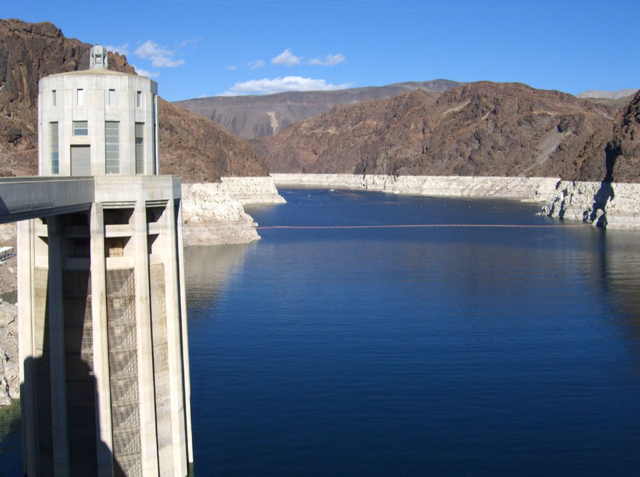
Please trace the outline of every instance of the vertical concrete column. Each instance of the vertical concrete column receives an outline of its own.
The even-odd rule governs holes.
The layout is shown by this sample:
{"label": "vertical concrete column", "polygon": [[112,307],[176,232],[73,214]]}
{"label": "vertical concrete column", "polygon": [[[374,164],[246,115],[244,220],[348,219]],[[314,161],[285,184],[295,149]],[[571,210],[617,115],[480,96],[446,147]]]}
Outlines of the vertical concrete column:
{"label": "vertical concrete column", "polygon": [[155,142],[154,149],[155,153],[153,158],[154,164],[154,175],[160,175],[159,156],[160,147],[159,140],[159,124],[158,117],[159,113],[158,108],[158,98],[157,94],[153,94],[153,99],[154,103],[153,108],[153,118],[154,136]]}
{"label": "vertical concrete column", "polygon": [[93,370],[96,382],[96,417],[97,429],[96,438],[98,477],[113,477],[113,453],[111,407],[108,338],[106,287],[106,277],[105,234],[103,207],[101,203],[94,203],[91,208],[90,219],[91,275],[93,336]]}
{"label": "vertical concrete column", "polygon": [[174,468],[177,475],[184,476],[188,473],[187,460],[186,435],[182,432],[185,427],[184,388],[184,380],[182,363],[181,322],[179,275],[179,265],[177,253],[177,242],[175,207],[174,200],[169,200],[163,213],[162,227],[163,249],[165,268],[166,305],[168,354],[170,382],[171,417],[173,433],[173,440]]}
{"label": "vertical concrete column", "polygon": [[18,297],[20,376],[21,399],[23,450],[23,467],[25,475],[33,476],[37,475],[37,458],[38,454],[36,429],[37,421],[35,387],[35,362],[33,310],[34,284],[33,272],[35,263],[35,233],[31,233],[35,227],[34,220],[26,220],[18,223],[17,230],[18,258]]}
{"label": "vertical concrete column", "polygon": [[137,323],[138,357],[138,371],[140,394],[140,428],[142,455],[142,468],[144,476],[159,475],[155,397],[153,358],[153,349],[150,306],[150,288],[148,242],[148,230],[146,214],[146,205],[144,199],[138,199],[136,203],[133,220],[133,235],[135,250],[135,258],[136,317]]}
{"label": "vertical concrete column", "polygon": [[63,270],[65,253],[62,220],[62,215],[48,218],[48,231],[49,263],[47,304],[49,324],[50,369],[51,383],[51,413],[53,441],[54,476],[59,477],[69,477],[68,423],[67,418],[66,370],[65,347]]}
{"label": "vertical concrete column", "polygon": [[186,422],[188,461],[191,465],[194,461],[193,450],[192,427],[190,399],[190,367],[188,343],[187,312],[185,276],[183,250],[184,252],[182,228],[183,221],[182,214],[182,200],[179,198],[177,209],[177,216],[175,219],[175,226],[177,234],[177,260],[179,271],[179,277],[181,316],[182,355],[183,361],[184,387],[184,399]]}
{"label": "vertical concrete column", "polygon": [[45,129],[43,123],[43,102],[45,99],[41,93],[38,96],[38,155],[38,175],[45,175],[43,167],[43,151],[45,151],[44,144],[44,135],[43,133]]}

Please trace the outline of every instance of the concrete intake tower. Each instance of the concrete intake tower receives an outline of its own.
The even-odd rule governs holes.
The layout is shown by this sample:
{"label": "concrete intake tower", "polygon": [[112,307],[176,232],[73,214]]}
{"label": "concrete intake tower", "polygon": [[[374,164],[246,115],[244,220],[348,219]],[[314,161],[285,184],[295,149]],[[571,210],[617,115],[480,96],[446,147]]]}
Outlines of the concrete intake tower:
{"label": "concrete intake tower", "polygon": [[179,177],[159,175],[157,83],[146,78],[107,70],[107,51],[98,45],[92,49],[90,70],[52,75],[39,81],[39,175],[49,183],[63,182],[55,197],[42,198],[43,208],[51,211],[47,217],[24,220],[18,224],[18,289],[24,465],[28,477],[125,476],[186,476],[192,459],[189,371],[181,217],[181,193]]}

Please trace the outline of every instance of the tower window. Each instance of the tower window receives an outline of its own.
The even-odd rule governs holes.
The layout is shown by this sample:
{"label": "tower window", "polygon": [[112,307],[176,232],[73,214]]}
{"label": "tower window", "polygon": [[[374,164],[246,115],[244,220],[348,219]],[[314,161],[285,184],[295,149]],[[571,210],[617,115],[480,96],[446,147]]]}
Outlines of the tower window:
{"label": "tower window", "polygon": [[82,89],[78,89],[77,92],[77,105],[80,106],[84,105],[84,90]]}
{"label": "tower window", "polygon": [[57,92],[58,91],[54,90],[52,92],[52,104],[53,106],[57,106]]}
{"label": "tower window", "polygon": [[73,136],[88,136],[88,121],[73,121]]}
{"label": "tower window", "polygon": [[144,123],[135,123],[135,152],[136,174],[144,174]]}
{"label": "tower window", "polygon": [[107,174],[120,174],[119,163],[119,122],[111,121],[107,121],[105,124],[105,149],[106,171]]}
{"label": "tower window", "polygon": [[58,122],[50,122],[50,140],[51,162],[51,174],[59,174],[59,141]]}
{"label": "tower window", "polygon": [[108,94],[108,104],[111,105],[115,105],[116,99],[116,94],[115,89],[109,89]]}
{"label": "tower window", "polygon": [[141,107],[142,103],[142,96],[141,91],[137,91],[136,94],[136,105],[137,107]]}

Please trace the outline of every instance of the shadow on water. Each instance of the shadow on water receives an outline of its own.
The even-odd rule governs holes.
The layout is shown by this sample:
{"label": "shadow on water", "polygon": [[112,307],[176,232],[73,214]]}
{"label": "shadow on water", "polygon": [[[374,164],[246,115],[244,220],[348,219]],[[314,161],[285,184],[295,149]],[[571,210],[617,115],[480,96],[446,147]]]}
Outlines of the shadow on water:
{"label": "shadow on water", "polygon": [[21,475],[22,469],[22,459],[21,454],[22,450],[21,437],[21,425],[20,402],[15,402],[12,404],[0,409],[0,476],[16,476]]}

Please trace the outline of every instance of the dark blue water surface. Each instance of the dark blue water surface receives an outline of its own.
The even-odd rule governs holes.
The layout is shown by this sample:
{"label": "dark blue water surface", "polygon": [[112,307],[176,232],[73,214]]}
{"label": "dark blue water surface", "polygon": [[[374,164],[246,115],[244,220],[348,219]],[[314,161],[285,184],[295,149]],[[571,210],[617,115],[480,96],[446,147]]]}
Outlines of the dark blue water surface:
{"label": "dark blue water surface", "polygon": [[284,190],[288,204],[248,210],[261,225],[518,224],[523,225],[560,225],[554,228],[261,229],[262,240],[249,246],[219,246],[187,250],[187,263],[195,474],[201,476],[632,476],[640,475],[640,244],[638,232],[611,232],[535,216],[538,205],[507,201],[404,197],[368,192]]}

